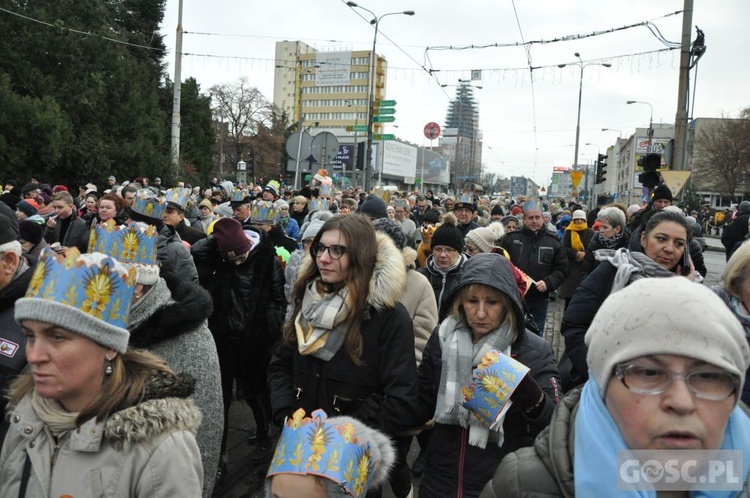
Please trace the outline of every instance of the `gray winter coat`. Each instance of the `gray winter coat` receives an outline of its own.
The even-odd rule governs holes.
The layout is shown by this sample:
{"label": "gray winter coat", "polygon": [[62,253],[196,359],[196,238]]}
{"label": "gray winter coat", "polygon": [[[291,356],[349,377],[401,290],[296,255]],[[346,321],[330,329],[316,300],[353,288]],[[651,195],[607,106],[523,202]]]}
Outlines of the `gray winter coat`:
{"label": "gray winter coat", "polygon": [[0,456],[0,497],[18,497],[27,454],[31,467],[26,497],[56,497],[65,495],[83,498],[106,496],[128,498],[137,496],[154,498],[197,497],[201,495],[203,474],[199,449],[194,436],[202,416],[192,400],[170,396],[171,386],[162,385],[153,389],[161,395],[112,414],[99,423],[93,417],[79,428],[59,435],[58,446],[46,425],[37,415],[31,404],[31,392],[10,413],[10,425]]}
{"label": "gray winter coat", "polygon": [[[203,421],[196,435],[205,476],[215,476],[218,469],[224,420],[223,403],[218,357],[215,343],[207,325],[207,319],[212,310],[212,302],[208,292],[196,285],[183,282],[171,277],[169,287],[163,277],[137,302],[132,306],[129,327],[131,333],[130,346],[145,349],[163,358],[174,371],[190,373],[196,380],[193,398],[203,417]],[[215,480],[208,477],[203,484],[203,497],[211,497]]]}

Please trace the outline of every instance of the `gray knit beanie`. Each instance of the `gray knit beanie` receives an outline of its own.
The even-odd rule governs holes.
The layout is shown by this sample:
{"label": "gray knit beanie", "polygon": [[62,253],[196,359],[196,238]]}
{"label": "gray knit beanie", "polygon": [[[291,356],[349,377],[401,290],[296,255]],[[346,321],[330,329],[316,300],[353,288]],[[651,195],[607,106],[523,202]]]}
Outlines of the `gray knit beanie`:
{"label": "gray knit beanie", "polygon": [[118,262],[110,257],[100,253],[79,254],[76,248],[69,250],[66,257],[58,256],[51,249],[45,249],[38,262],[25,297],[16,301],[14,309],[16,321],[33,320],[51,324],[81,335],[103,346],[121,353],[126,352],[130,334],[127,329],[130,307],[135,289],[136,269],[127,270]]}
{"label": "gray knit beanie", "polygon": [[738,377],[741,383],[735,400],[739,400],[747,369],[750,364],[750,348],[745,338],[743,328],[732,312],[714,292],[683,277],[640,279],[621,290],[610,295],[599,309],[585,336],[585,342],[588,347],[587,362],[592,375],[597,379],[603,398],[616,365],[642,356],[663,354],[684,356],[704,361],[724,369]]}

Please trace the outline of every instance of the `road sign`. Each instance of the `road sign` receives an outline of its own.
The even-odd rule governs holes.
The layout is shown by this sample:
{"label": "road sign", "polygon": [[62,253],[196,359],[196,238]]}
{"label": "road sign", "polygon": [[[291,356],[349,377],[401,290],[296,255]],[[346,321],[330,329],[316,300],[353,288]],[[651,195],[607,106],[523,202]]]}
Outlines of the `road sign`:
{"label": "road sign", "polygon": [[396,110],[392,107],[375,107],[377,108],[373,108],[373,115],[390,115],[395,114]]}
{"label": "road sign", "polygon": [[373,102],[374,107],[390,107],[395,106],[397,102],[394,100],[377,100]]}
{"label": "road sign", "polygon": [[339,145],[338,140],[335,135],[329,132],[321,132],[313,138],[311,146],[311,152],[313,157],[315,158],[317,162],[324,163],[333,159],[338,153]]}
{"label": "road sign", "polygon": [[570,173],[572,185],[574,189],[577,189],[578,185],[583,176],[583,172],[579,170],[574,170],[570,172]]}
{"label": "road sign", "polygon": [[393,134],[374,134],[373,136],[373,140],[395,140],[395,135]]}
{"label": "road sign", "polygon": [[347,132],[366,132],[367,130],[367,125],[356,125],[354,126],[347,126],[346,129]]}
{"label": "road sign", "polygon": [[303,131],[301,141],[300,143],[300,133],[296,132],[289,136],[286,142],[285,148],[289,156],[293,159],[297,159],[299,150],[299,157],[302,158],[307,157],[310,153],[312,141],[313,139],[311,135]]}
{"label": "road sign", "polygon": [[424,134],[426,138],[432,140],[438,138],[440,135],[441,130],[439,125],[434,122],[430,122],[425,125],[424,130]]}
{"label": "road sign", "polygon": [[395,120],[395,116],[373,116],[373,122],[378,123],[387,123],[394,122]]}

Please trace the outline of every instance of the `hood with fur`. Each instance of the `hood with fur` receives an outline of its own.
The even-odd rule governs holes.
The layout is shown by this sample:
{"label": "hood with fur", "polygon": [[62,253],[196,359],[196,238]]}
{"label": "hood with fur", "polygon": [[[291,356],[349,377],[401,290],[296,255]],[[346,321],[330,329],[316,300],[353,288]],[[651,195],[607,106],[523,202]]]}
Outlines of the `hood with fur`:
{"label": "hood with fur", "polygon": [[[406,286],[406,268],[404,264],[405,258],[387,234],[376,231],[377,253],[374,270],[369,285],[369,291],[367,301],[368,305],[378,310],[395,307]],[[306,257],[302,261],[298,275],[304,273],[308,266],[314,264],[314,258]]]}

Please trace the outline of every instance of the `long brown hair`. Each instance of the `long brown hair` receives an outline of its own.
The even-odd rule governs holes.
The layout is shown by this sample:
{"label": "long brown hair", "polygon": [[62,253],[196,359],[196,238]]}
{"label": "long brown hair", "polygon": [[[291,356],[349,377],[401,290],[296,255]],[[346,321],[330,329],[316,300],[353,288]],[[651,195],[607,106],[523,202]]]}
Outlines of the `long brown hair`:
{"label": "long brown hair", "polygon": [[297,342],[295,321],[301,310],[305,290],[310,283],[320,279],[320,275],[313,249],[326,231],[339,230],[345,239],[349,262],[346,280],[344,284],[348,291],[347,304],[349,308],[349,315],[344,346],[347,353],[355,364],[359,365],[362,353],[362,337],[360,331],[362,317],[368,306],[367,302],[369,287],[377,256],[377,244],[375,230],[367,217],[355,213],[345,216],[337,216],[327,221],[316,234],[310,249],[312,263],[301,267],[294,286],[293,294],[294,310],[293,317],[282,328],[284,339],[288,344],[296,346]]}
{"label": "long brown hair", "polygon": [[[144,398],[146,383],[153,371],[160,371],[174,374],[163,359],[145,350],[129,349],[125,354],[119,354],[112,360],[113,374],[105,376],[102,372],[104,380],[101,389],[95,398],[80,412],[76,422],[78,426],[95,416],[98,423],[109,414],[137,404]],[[8,396],[11,406],[16,406],[25,395],[34,389],[34,381],[30,371],[16,378],[10,385]]]}

